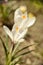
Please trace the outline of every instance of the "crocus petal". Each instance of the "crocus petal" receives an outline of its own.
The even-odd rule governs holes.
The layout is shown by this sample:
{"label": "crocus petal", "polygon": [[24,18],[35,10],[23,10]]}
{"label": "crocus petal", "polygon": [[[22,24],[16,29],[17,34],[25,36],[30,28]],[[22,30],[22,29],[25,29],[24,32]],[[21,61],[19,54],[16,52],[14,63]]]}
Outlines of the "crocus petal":
{"label": "crocus petal", "polygon": [[22,19],[20,15],[18,15],[14,17],[14,22],[17,23],[21,23]]}
{"label": "crocus petal", "polygon": [[35,23],[36,19],[34,16],[33,18],[29,18],[29,20],[27,22],[27,27],[30,27]]}
{"label": "crocus petal", "polygon": [[32,26],[32,24],[33,26],[36,20],[36,18],[34,17],[30,18],[27,18],[27,19],[24,24],[23,27],[24,28],[28,28]]}
{"label": "crocus petal", "polygon": [[24,19],[20,25],[19,28],[19,30],[24,27],[24,25],[27,20],[28,19]]}
{"label": "crocus petal", "polygon": [[19,41],[19,43],[24,42],[24,39],[19,39],[18,43]]}
{"label": "crocus petal", "polygon": [[25,24],[26,20],[23,20],[21,24],[19,26],[19,31],[15,34],[14,39],[17,40],[18,40],[18,38],[22,36],[21,30],[24,34],[26,30],[24,32],[23,26],[24,28],[24,22]]}
{"label": "crocus petal", "polygon": [[19,7],[15,12],[14,15],[14,22],[17,23],[21,23],[23,20],[22,16],[26,16],[27,18],[27,11],[23,13],[20,9]]}
{"label": "crocus petal", "polygon": [[12,32],[14,36],[15,35],[18,33],[19,28],[19,24],[17,24],[15,23],[12,28]]}
{"label": "crocus petal", "polygon": [[23,30],[20,34],[20,31],[16,38],[17,41],[22,38],[24,38],[24,37],[26,34],[28,30],[29,29],[27,29]]}
{"label": "crocus petal", "polygon": [[15,34],[16,33],[15,28],[16,30],[16,25],[18,24],[14,24],[12,28],[12,33]]}
{"label": "crocus petal", "polygon": [[21,13],[22,11],[24,13],[27,9],[27,7],[25,6],[20,6]]}
{"label": "crocus petal", "polygon": [[[23,20],[21,23],[21,24],[16,23],[13,25],[12,32],[15,38],[19,35],[19,30],[20,32],[23,27],[26,20]],[[16,30],[16,28],[17,28],[17,29]]]}
{"label": "crocus petal", "polygon": [[14,22],[16,23],[20,20],[21,22],[21,13],[19,9],[20,8],[16,9],[16,10],[14,14]]}
{"label": "crocus petal", "polygon": [[13,42],[13,37],[12,33],[9,29],[8,27],[4,26],[3,27],[3,28],[8,36],[10,37]]}

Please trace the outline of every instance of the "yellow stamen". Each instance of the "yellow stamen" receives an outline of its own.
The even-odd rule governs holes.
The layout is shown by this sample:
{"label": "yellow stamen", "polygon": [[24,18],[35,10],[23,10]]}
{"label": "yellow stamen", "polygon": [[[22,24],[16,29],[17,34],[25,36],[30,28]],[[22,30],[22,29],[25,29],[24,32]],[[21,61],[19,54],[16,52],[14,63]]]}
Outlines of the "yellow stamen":
{"label": "yellow stamen", "polygon": [[26,19],[26,16],[22,16],[23,19]]}
{"label": "yellow stamen", "polygon": [[21,9],[22,13],[26,12],[27,8],[24,6],[20,6],[20,11]]}
{"label": "yellow stamen", "polygon": [[16,31],[18,31],[18,29],[20,28],[16,27]]}
{"label": "yellow stamen", "polygon": [[30,12],[28,16],[31,18],[35,16],[31,13]]}

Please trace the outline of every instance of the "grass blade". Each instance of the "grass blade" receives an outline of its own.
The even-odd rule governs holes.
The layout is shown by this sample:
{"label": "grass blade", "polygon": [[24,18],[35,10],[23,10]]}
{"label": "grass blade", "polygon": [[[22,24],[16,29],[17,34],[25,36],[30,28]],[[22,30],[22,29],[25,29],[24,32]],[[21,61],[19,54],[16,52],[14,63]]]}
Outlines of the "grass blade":
{"label": "grass blade", "polygon": [[30,50],[32,51],[28,51],[21,54],[19,55],[25,55],[32,52],[33,51],[35,50]]}
{"label": "grass blade", "polygon": [[13,56],[11,61],[12,61],[16,58],[20,56],[22,56],[32,52],[33,51],[35,50],[30,50],[32,51],[29,51],[22,53],[15,57]]}
{"label": "grass blade", "polygon": [[32,50],[22,53],[15,57],[16,58],[20,56],[22,56],[32,52],[32,51],[36,51],[35,50]]}
{"label": "grass blade", "polygon": [[21,43],[17,43],[15,46],[15,47],[12,53],[12,58],[14,56],[16,51],[20,44]]}
{"label": "grass blade", "polygon": [[8,50],[8,36],[6,34],[6,46]]}
{"label": "grass blade", "polygon": [[19,56],[13,60],[10,64],[10,65],[15,64],[15,62],[19,61],[19,59],[23,56]]}
{"label": "grass blade", "polygon": [[[28,51],[17,56],[16,57],[22,56],[27,54],[35,50],[30,50],[32,51]],[[18,61],[16,61],[14,65],[17,65],[15,64],[20,63],[20,61],[19,59]]]}
{"label": "grass blade", "polygon": [[21,63],[21,61],[19,60],[15,62],[14,65],[18,64],[16,63]]}
{"label": "grass blade", "polygon": [[7,57],[8,51],[6,47],[4,42],[0,36],[0,39],[4,48],[5,54]]}
{"label": "grass blade", "polygon": [[[24,50],[33,45],[35,44],[33,44],[28,46],[27,46],[17,51],[15,54],[16,55],[20,52]],[[14,59],[14,55],[13,54],[12,61]]]}
{"label": "grass blade", "polygon": [[33,44],[28,46],[27,46],[17,51],[16,54],[19,52],[23,51],[24,50],[33,45],[35,44]]}

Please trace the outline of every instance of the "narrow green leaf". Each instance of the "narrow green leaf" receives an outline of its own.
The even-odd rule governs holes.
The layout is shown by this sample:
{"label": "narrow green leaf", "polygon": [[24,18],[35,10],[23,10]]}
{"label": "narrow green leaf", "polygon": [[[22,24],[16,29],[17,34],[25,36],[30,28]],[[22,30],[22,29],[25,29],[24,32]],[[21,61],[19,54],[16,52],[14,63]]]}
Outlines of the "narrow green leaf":
{"label": "narrow green leaf", "polygon": [[33,51],[35,50],[30,50],[32,51],[28,51],[24,53],[20,54],[21,55],[25,55],[32,52]]}
{"label": "narrow green leaf", "polygon": [[16,44],[12,43],[13,44],[12,51],[13,52],[15,45]]}
{"label": "narrow green leaf", "polygon": [[12,53],[12,56],[15,55],[16,51],[20,44],[21,43],[17,43],[15,46],[15,47]]}
{"label": "narrow green leaf", "polygon": [[16,54],[28,48],[29,47],[35,45],[33,44],[28,46],[27,46],[17,51]]}
{"label": "narrow green leaf", "polygon": [[23,56],[20,56],[16,58],[10,63],[10,65],[15,64],[15,62],[19,61],[19,59]]}
{"label": "narrow green leaf", "polygon": [[17,57],[25,55],[32,52],[33,51],[35,50],[30,50],[32,51],[29,51],[22,53],[15,57],[12,58],[14,59],[18,58]]}
{"label": "narrow green leaf", "polygon": [[[15,57],[15,59],[19,57],[19,56],[23,57],[22,56],[32,52],[33,51],[35,50],[30,50],[32,51],[28,51],[19,55]],[[16,65],[18,63],[20,63],[20,60],[17,61],[13,64]]]}
{"label": "narrow green leaf", "polygon": [[9,51],[8,57],[9,61],[9,64],[12,58],[12,53],[13,45],[12,45]]}
{"label": "narrow green leaf", "polygon": [[6,45],[8,51],[8,36],[6,34]]}
{"label": "narrow green leaf", "polygon": [[36,51],[35,50],[32,50],[22,53],[15,57],[15,58],[20,56],[25,55],[32,52],[32,51]]}
{"label": "narrow green leaf", "polygon": [[9,62],[7,63],[10,63],[12,59],[12,53],[14,49],[15,45],[12,41],[12,43],[11,48],[10,48],[8,56]]}
{"label": "narrow green leaf", "polygon": [[12,54],[13,50],[14,50],[15,44],[13,42],[9,51],[9,55]]}
{"label": "narrow green leaf", "polygon": [[[27,46],[17,51],[15,54],[16,55],[20,52],[24,50],[33,45],[35,44],[33,44],[28,46]],[[13,54],[12,59],[13,60],[15,58]]]}
{"label": "narrow green leaf", "polygon": [[0,36],[0,40],[2,41],[3,48],[4,47],[5,54],[7,57],[8,51],[6,47],[4,42]]}
{"label": "narrow green leaf", "polygon": [[17,63],[21,63],[21,61],[19,60],[13,64],[16,65]]}

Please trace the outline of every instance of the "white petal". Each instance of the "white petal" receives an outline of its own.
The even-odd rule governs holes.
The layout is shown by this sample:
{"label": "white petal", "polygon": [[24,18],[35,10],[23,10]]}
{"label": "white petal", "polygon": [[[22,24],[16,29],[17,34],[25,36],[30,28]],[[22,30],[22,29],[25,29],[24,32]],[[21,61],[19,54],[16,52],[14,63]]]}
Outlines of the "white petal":
{"label": "white petal", "polygon": [[[17,23],[16,25],[16,22],[13,26],[12,31],[13,35],[16,35],[18,32],[19,28],[19,24]],[[17,29],[18,27],[18,31]]]}
{"label": "white petal", "polygon": [[36,19],[34,16],[33,18],[29,18],[29,20],[27,22],[27,27],[30,27],[31,26],[35,23]]}
{"label": "white petal", "polygon": [[17,26],[18,28],[19,24],[17,23],[16,25],[16,22],[13,26],[12,31],[14,37],[14,42],[17,42],[15,40],[17,40],[16,37],[17,39],[18,31],[16,29]]}
{"label": "white petal", "polygon": [[17,15],[18,15],[18,8],[14,13],[14,23],[15,23]]}
{"label": "white petal", "polygon": [[26,34],[28,30],[29,29],[26,29],[21,32],[23,33],[19,33],[18,37],[17,35],[17,40],[21,39],[22,37],[23,39]]}
{"label": "white petal", "polygon": [[17,23],[19,21],[21,21],[21,13],[19,9],[19,8],[15,11],[14,16],[14,22]]}
{"label": "white petal", "polygon": [[15,16],[15,20],[14,18],[15,23],[21,23],[22,21],[22,19],[20,15]]}
{"label": "white petal", "polygon": [[21,12],[25,12],[27,9],[27,7],[25,6],[20,6],[20,8]]}
{"label": "white petal", "polygon": [[[19,34],[24,25],[24,24],[26,20],[25,20],[21,22],[21,24],[16,23],[13,25],[12,32],[14,36],[15,40],[19,35],[21,34]],[[16,26],[17,27],[19,28],[17,32],[16,30]]]}
{"label": "white petal", "polygon": [[[26,20],[25,20],[20,24],[16,23],[18,24],[15,23],[12,29],[12,32],[14,36],[14,40],[18,40],[17,39],[21,33],[20,32],[23,27]],[[16,31],[16,27],[19,27],[18,31]]]}
{"label": "white petal", "polygon": [[15,33],[16,24],[14,24],[12,28],[12,34],[14,32]]}
{"label": "white petal", "polygon": [[15,24],[16,23],[21,23],[23,21],[22,16],[26,16],[27,18],[27,10],[24,14],[20,9],[19,7],[15,12],[14,17]]}
{"label": "white petal", "polygon": [[18,43],[19,41],[19,43],[24,42],[24,39],[19,39]]}
{"label": "white petal", "polygon": [[13,37],[12,33],[9,29],[8,27],[4,26],[3,27],[4,29],[7,34],[11,39],[13,42]]}
{"label": "white petal", "polygon": [[27,20],[27,18],[24,20],[23,20],[19,27],[19,30],[25,26],[26,25],[24,25]]}

